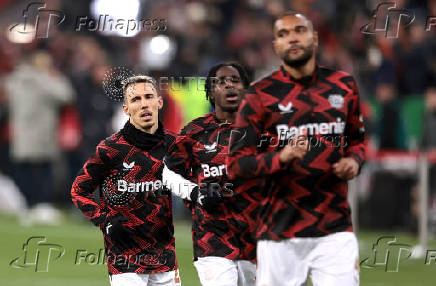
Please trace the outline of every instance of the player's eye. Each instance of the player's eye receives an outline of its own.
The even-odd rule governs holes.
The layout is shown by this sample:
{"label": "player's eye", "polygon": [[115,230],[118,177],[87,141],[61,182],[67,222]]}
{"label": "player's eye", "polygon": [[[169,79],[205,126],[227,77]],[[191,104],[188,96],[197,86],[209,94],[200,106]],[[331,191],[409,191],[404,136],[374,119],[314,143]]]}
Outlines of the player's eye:
{"label": "player's eye", "polygon": [[221,85],[225,85],[227,80],[226,78],[220,78],[218,81],[219,84]]}
{"label": "player's eye", "polygon": [[154,95],[152,94],[146,94],[146,99],[150,99],[154,98]]}
{"label": "player's eye", "polygon": [[233,83],[240,83],[241,81],[241,79],[236,77],[233,77],[232,80]]}
{"label": "player's eye", "polygon": [[295,29],[296,33],[305,33],[307,31],[307,27],[303,26],[297,26]]}
{"label": "player's eye", "polygon": [[277,35],[277,37],[281,38],[286,36],[287,33],[284,31],[279,31]]}
{"label": "player's eye", "polygon": [[139,96],[134,96],[136,97],[131,98],[131,102],[135,102],[139,100]]}

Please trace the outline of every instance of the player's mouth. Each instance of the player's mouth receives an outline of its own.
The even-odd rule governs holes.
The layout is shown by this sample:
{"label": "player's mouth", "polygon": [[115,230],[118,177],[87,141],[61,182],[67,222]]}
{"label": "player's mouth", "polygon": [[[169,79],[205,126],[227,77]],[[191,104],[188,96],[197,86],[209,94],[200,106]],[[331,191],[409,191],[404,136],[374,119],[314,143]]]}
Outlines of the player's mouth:
{"label": "player's mouth", "polygon": [[152,115],[153,115],[151,111],[146,111],[142,113],[141,112],[140,117],[141,119],[145,120],[149,121],[147,120],[152,120]]}
{"label": "player's mouth", "polygon": [[239,100],[239,96],[238,94],[234,92],[229,92],[231,93],[226,94],[226,98],[227,102],[232,103],[237,103]]}
{"label": "player's mouth", "polygon": [[300,46],[291,46],[288,50],[287,48],[287,53],[290,54],[297,54],[303,50]]}

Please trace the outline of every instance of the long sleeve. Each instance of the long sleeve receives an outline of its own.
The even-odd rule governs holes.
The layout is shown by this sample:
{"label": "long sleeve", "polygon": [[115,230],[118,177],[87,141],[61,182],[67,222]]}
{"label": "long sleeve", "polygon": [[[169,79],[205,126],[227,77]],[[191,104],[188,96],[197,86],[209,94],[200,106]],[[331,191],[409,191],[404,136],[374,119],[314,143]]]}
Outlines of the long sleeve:
{"label": "long sleeve", "polygon": [[345,155],[353,158],[357,161],[360,167],[362,166],[365,160],[366,147],[365,140],[365,130],[364,126],[363,117],[361,113],[360,108],[359,94],[357,86],[353,78],[350,83],[348,83],[352,85],[354,92],[352,97],[349,103],[349,109],[347,117],[346,127],[344,133],[346,145],[345,148]]}
{"label": "long sleeve", "polygon": [[171,170],[165,165],[163,171],[162,176],[164,185],[166,185],[174,194],[183,199],[191,200],[190,199],[190,195],[192,191],[192,190],[198,185],[186,179],[182,176]]}
{"label": "long sleeve", "polygon": [[187,133],[188,126],[187,128],[186,126],[176,138],[174,142],[170,147],[167,154],[164,159],[165,166],[170,170],[182,176],[187,180],[194,181],[192,177],[192,168],[194,157],[193,150],[193,146],[195,143],[192,139]]}
{"label": "long sleeve", "polygon": [[109,159],[106,155],[105,143],[102,141],[97,147],[94,156],[87,160],[83,167],[79,172],[72,185],[71,193],[72,201],[83,213],[91,222],[97,226],[102,227],[108,211],[105,207],[103,207],[98,203],[94,201],[94,192],[101,183],[108,168]]}
{"label": "long sleeve", "polygon": [[261,141],[261,136],[264,132],[262,123],[265,116],[264,108],[258,96],[252,88],[244,97],[240,105],[236,118],[235,127],[232,133],[229,150],[229,155],[226,161],[228,178],[233,179],[244,178],[248,179],[271,174],[284,169],[286,166],[279,162],[279,151],[263,152],[258,152],[258,148]]}

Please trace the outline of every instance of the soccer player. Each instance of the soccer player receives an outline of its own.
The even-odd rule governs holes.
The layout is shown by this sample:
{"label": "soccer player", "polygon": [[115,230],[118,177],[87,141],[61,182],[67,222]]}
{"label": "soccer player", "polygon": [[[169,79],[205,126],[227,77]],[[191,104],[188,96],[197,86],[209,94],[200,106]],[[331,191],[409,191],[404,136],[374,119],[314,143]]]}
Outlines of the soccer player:
{"label": "soccer player", "polygon": [[[149,286],[156,285],[180,285],[176,260],[174,230],[172,219],[172,201],[171,192],[162,185],[163,158],[175,137],[165,130],[158,120],[159,111],[163,105],[163,101],[158,92],[156,81],[149,76],[133,76],[123,81],[124,99],[123,110],[130,118],[121,130],[98,144],[95,155],[87,161],[74,181],[71,192],[73,202],[93,224],[99,227],[103,232],[110,281],[112,286],[127,285]],[[95,203],[93,193],[99,187],[99,201]]]}
{"label": "soccer player", "polygon": [[311,22],[306,16],[296,13],[288,13],[274,21],[274,50],[282,60],[282,66],[270,75],[253,84],[243,98],[236,117],[235,128],[236,134],[243,135],[243,140],[232,138],[227,165],[229,179],[261,177],[263,191],[256,231],[257,245],[257,286],[304,285],[309,273],[314,285],[355,285],[359,284],[358,265],[358,244],[353,231],[347,195],[347,181],[357,176],[365,158],[363,123],[359,108],[358,90],[353,77],[345,72],[332,70],[317,65],[315,61],[318,38]]}
{"label": "soccer player", "polygon": [[250,189],[257,187],[257,182],[248,182],[244,184],[228,181],[226,174],[225,161],[228,150],[229,139],[232,133],[232,127],[241,98],[249,81],[243,68],[235,63],[224,63],[212,67],[208,74],[206,81],[206,95],[215,111],[193,120],[184,127],[165,159],[164,180],[171,183],[178,182],[177,176],[181,176],[195,183],[197,187],[183,190],[183,186],[171,186],[180,197],[187,200],[192,213],[193,222],[192,233],[194,247],[194,263],[203,286],[230,285],[255,285],[255,243],[250,234],[249,228],[254,216],[256,199],[247,191],[240,195],[236,191],[241,188]]}

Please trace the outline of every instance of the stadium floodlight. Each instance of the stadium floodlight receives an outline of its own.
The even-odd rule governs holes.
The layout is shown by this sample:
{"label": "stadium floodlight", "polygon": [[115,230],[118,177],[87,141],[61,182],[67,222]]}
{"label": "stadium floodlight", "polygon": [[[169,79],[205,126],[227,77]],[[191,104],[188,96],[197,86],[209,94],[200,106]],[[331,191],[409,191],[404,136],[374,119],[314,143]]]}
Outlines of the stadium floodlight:
{"label": "stadium floodlight", "polygon": [[145,38],[141,43],[141,61],[144,67],[155,69],[162,69],[167,68],[174,56],[176,48],[174,41],[165,35],[158,35],[151,38]]}
{"label": "stadium floodlight", "polygon": [[[139,33],[139,29],[129,29],[125,27],[129,21],[133,21],[137,22],[141,4],[139,0],[125,0],[121,1],[117,0],[93,0],[90,5],[91,15],[98,21],[99,25],[105,25],[96,30],[106,35],[112,35],[126,37],[132,37]],[[101,24],[100,21],[103,17],[105,23]],[[111,21],[111,25],[106,23]]]}
{"label": "stadium floodlight", "polygon": [[170,45],[170,41],[168,37],[163,35],[159,35],[152,38],[150,42],[150,48],[151,52],[157,55],[162,55],[169,51]]}

